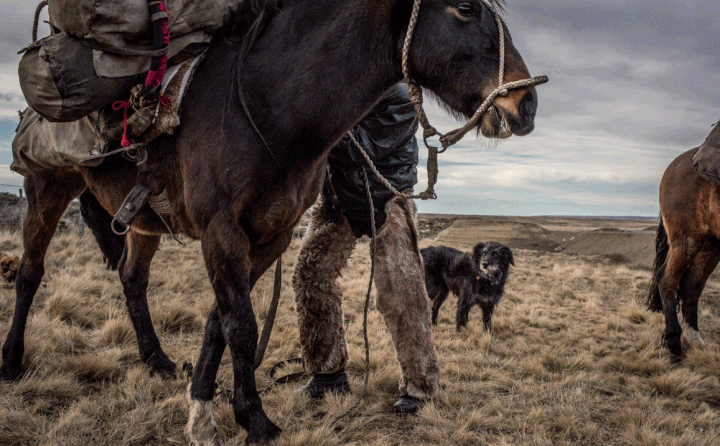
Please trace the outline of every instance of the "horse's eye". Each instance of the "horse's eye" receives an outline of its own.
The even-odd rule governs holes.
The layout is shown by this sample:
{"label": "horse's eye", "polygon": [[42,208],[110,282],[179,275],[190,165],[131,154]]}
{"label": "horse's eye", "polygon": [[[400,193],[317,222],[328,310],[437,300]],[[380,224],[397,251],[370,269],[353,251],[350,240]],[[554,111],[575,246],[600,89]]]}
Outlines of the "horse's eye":
{"label": "horse's eye", "polygon": [[474,15],[475,11],[474,5],[468,2],[461,2],[457,7],[458,12],[462,15],[468,17]]}

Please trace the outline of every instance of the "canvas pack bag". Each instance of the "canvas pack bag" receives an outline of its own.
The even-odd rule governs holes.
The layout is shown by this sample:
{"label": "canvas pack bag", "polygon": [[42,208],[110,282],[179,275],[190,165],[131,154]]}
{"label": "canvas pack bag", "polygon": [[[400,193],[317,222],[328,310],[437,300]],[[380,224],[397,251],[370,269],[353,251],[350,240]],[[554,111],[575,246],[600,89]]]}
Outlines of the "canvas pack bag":
{"label": "canvas pack bag", "polygon": [[101,77],[96,74],[93,64],[92,49],[88,47],[79,39],[71,37],[63,33],[57,33],[43,39],[28,47],[20,61],[18,70],[21,88],[27,103],[46,119],[53,122],[64,122],[77,120],[109,104],[128,91],[138,82],[137,76],[111,77]]}
{"label": "canvas pack bag", "polygon": [[[70,36],[84,39],[94,47],[93,58],[96,71],[99,76],[111,77],[131,75],[148,71],[150,58],[133,56],[128,52],[152,50],[151,18],[148,6],[148,0],[48,0],[49,12],[53,25]],[[170,39],[167,53],[170,58],[189,44],[209,41],[211,35],[221,27],[233,12],[237,10],[244,0],[164,0],[168,13],[168,28]]]}
{"label": "canvas pack bag", "polygon": [[13,161],[10,167],[13,171],[25,176],[47,169],[62,166],[95,166],[101,163],[103,158],[99,156],[105,152],[107,144],[99,134],[98,127],[97,113],[92,113],[78,120],[70,122],[49,122],[29,107],[24,114],[12,143]]}
{"label": "canvas pack bag", "polygon": [[[19,66],[20,85],[28,104],[43,117],[53,122],[67,122],[79,119],[114,102],[129,92],[132,86],[142,81],[137,76],[151,69],[153,38],[151,20],[159,18],[150,16],[148,0],[48,0],[51,24],[60,31],[25,48]],[[169,42],[165,51],[168,59],[194,44],[205,44],[210,41],[211,33],[218,30],[234,11],[242,4],[243,0],[164,0],[169,11],[157,13],[168,19]]]}

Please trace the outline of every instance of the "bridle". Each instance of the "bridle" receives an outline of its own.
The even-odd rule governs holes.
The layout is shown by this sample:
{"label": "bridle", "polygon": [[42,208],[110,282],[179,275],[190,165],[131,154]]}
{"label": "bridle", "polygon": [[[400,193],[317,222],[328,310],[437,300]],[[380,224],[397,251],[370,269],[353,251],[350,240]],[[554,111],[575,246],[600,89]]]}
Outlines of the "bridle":
{"label": "bridle", "polygon": [[422,88],[412,80],[408,69],[409,51],[412,38],[417,22],[421,0],[414,0],[414,4],[402,50],[402,70],[404,78],[409,88],[409,94],[424,132],[424,139],[437,135],[439,136],[443,149],[440,153],[456,143],[469,131],[474,128],[484,112],[488,110],[497,96],[507,96],[508,90],[543,84],[549,81],[548,76],[539,76],[527,79],[504,83],[505,59],[505,39],[504,24],[495,9],[486,3],[485,4],[493,13],[499,31],[499,86],[489,94],[467,123],[462,127],[443,134],[437,131],[429,122],[422,106]]}
{"label": "bridle", "polygon": [[[421,0],[414,0],[413,8],[403,46],[402,53],[402,70],[404,78],[408,86],[410,99],[415,109],[420,124],[423,128],[423,136],[425,144],[429,151],[427,168],[428,174],[428,189],[413,198],[419,198],[424,200],[436,198],[433,188],[437,180],[437,154],[442,152],[462,139],[467,132],[474,128],[485,112],[489,109],[496,97],[501,96],[507,96],[509,90],[531,86],[541,85],[549,81],[548,76],[539,76],[527,79],[504,83],[505,59],[505,38],[504,25],[499,15],[495,9],[484,1],[483,2],[493,13],[499,31],[499,86],[489,94],[470,119],[464,126],[443,134],[437,131],[429,122],[423,107],[422,88],[412,80],[408,69],[409,51],[411,42],[418,18]],[[435,147],[429,145],[427,139],[437,135],[443,148],[439,150]]]}

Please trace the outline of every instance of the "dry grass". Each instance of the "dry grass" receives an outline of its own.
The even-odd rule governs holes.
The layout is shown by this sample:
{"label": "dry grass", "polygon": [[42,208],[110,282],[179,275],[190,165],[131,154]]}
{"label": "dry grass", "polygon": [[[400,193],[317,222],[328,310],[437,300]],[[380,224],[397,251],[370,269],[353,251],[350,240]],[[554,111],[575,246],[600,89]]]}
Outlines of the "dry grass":
{"label": "dry grass", "polygon": [[[330,396],[314,402],[298,392],[300,384],[277,386],[262,396],[267,414],[285,430],[281,445],[608,445],[720,445],[720,283],[711,280],[701,304],[700,325],[707,345],[699,349],[689,346],[686,361],[674,366],[660,345],[663,316],[646,311],[638,302],[648,286],[650,274],[615,262],[560,254],[516,250],[516,263],[509,280],[506,295],[495,313],[492,336],[482,331],[479,310],[472,310],[469,328],[458,334],[453,327],[456,299],[451,298],[443,307],[434,331],[442,369],[443,392],[416,416],[398,417],[391,413],[400,374],[387,331],[376,309],[370,312],[371,367],[369,396],[352,415],[331,429],[328,422],[352,405],[356,398]],[[99,251],[88,233],[82,241],[67,233],[56,236],[47,255],[47,274],[36,297],[26,333],[25,376],[17,383],[0,382],[0,445],[159,445],[188,444],[183,431],[186,416],[184,379],[151,376],[140,361],[117,275],[104,268]],[[165,240],[154,262],[148,297],[156,329],[167,354],[178,363],[197,360],[204,318],[214,302],[197,241],[181,246]],[[363,378],[362,307],[370,267],[367,244],[360,244],[342,283],[351,362],[347,365],[353,390],[360,392]],[[285,257],[282,303],[265,362],[256,375],[259,389],[270,385],[266,373],[273,363],[299,354],[290,276],[300,243],[295,240]],[[217,399],[214,409],[221,436],[231,445],[244,444],[245,434],[237,429],[229,403]],[[264,321],[271,295],[272,277],[267,273],[252,293],[259,324]],[[0,290],[0,336],[5,337],[13,311],[14,289],[4,285]],[[20,255],[18,234],[0,232],[0,247]],[[232,383],[230,361],[226,354],[217,377],[228,387]]]}

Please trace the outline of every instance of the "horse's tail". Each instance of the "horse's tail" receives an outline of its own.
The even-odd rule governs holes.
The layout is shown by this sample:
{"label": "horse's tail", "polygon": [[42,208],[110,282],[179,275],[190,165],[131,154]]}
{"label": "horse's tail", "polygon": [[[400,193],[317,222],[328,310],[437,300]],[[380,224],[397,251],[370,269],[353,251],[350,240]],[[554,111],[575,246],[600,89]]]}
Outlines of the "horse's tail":
{"label": "horse's tail", "polygon": [[660,215],[655,244],[656,254],[652,269],[653,276],[652,277],[648,294],[646,298],[646,304],[649,310],[654,311],[662,311],[662,302],[659,290],[659,285],[665,273],[666,262],[669,249],[668,237],[664,225],[662,215]]}
{"label": "horse's tail", "polygon": [[100,204],[94,195],[88,189],[79,197],[81,215],[91,230],[102,252],[107,265],[113,270],[117,269],[125,247],[125,236],[116,235],[111,229],[112,217]]}

